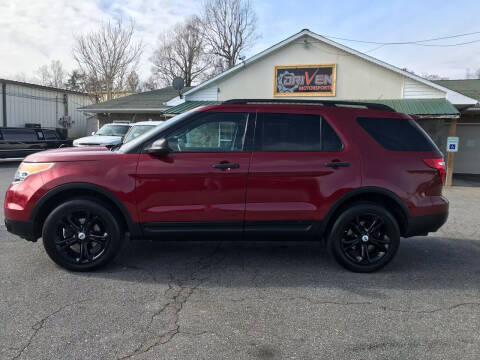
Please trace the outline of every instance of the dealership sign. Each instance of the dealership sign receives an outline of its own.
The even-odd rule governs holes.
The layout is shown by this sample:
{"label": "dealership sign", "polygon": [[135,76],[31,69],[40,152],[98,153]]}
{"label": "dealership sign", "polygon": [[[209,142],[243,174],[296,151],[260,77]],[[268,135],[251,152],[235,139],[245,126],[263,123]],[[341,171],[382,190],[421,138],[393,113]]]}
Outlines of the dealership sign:
{"label": "dealership sign", "polygon": [[319,65],[295,65],[275,66],[274,75],[274,96],[335,96],[336,70],[336,64],[323,64]]}

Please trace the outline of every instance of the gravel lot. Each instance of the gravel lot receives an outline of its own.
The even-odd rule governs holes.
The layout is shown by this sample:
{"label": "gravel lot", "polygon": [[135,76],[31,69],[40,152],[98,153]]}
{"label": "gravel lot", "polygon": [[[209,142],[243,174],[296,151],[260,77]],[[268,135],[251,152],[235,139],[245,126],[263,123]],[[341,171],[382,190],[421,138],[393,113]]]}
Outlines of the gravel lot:
{"label": "gravel lot", "polygon": [[[353,274],[339,267],[315,243],[173,243],[134,242],[128,244],[113,264],[97,272],[84,274],[66,272],[47,259],[41,242],[29,243],[7,233],[4,226],[0,227],[0,359],[455,359],[480,359],[480,188],[456,187],[445,191],[451,202],[450,219],[441,231],[431,236],[404,239],[396,259],[382,271],[374,274]],[[0,163],[0,189],[3,194],[13,176],[17,163]]]}

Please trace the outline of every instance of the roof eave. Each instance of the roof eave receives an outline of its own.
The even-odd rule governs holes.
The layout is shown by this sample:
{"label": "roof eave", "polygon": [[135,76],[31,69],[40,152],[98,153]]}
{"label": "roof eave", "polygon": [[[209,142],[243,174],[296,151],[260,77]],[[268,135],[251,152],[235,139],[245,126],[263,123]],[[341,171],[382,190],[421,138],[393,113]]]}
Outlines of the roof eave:
{"label": "roof eave", "polygon": [[76,109],[79,111],[90,113],[162,113],[168,109],[169,108],[160,108],[140,109],[136,108],[122,109],[115,108],[105,109],[97,109],[81,108]]}
{"label": "roof eave", "polygon": [[93,94],[75,91],[66,89],[47,86],[36,84],[20,81],[6,79],[0,78],[0,83],[22,86],[41,89],[43,90],[55,92],[60,92],[78,95],[82,96],[95,97],[95,95]]}

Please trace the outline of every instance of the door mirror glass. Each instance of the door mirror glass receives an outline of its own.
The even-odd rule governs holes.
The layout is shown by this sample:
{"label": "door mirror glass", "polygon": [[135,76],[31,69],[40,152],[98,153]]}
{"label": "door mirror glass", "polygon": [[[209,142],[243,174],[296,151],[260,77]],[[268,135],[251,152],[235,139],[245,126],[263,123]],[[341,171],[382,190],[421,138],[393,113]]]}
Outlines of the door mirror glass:
{"label": "door mirror glass", "polygon": [[91,134],[92,136],[95,135],[95,132],[92,132]]}
{"label": "door mirror glass", "polygon": [[167,140],[162,138],[153,142],[149,147],[145,149],[145,152],[150,154],[159,155],[164,155],[170,152],[171,151],[168,145],[168,144]]}

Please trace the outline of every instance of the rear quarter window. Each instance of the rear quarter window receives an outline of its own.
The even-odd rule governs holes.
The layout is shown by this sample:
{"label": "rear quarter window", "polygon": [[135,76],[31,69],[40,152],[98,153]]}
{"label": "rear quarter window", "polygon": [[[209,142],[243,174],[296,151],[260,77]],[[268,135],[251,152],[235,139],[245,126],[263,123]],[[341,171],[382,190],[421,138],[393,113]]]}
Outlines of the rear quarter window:
{"label": "rear quarter window", "polygon": [[414,120],[398,118],[358,118],[357,120],[360,126],[375,140],[383,147],[389,150],[396,151],[438,151],[437,147],[425,132]]}

